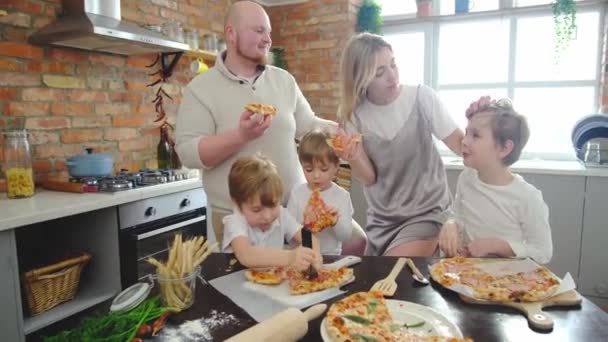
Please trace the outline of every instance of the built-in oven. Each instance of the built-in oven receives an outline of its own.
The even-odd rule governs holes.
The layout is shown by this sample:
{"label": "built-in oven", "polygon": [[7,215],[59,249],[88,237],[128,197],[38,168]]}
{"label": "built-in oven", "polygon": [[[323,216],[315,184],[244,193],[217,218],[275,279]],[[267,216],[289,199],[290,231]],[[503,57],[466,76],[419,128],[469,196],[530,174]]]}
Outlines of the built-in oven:
{"label": "built-in oven", "polygon": [[128,203],[118,207],[121,272],[122,288],[130,286],[148,275],[155,273],[155,268],[147,262],[148,258],[153,257],[161,261],[165,261],[168,255],[168,249],[176,234],[180,233],[184,239],[194,236],[206,236],[206,227],[207,217],[206,213],[207,199],[203,189],[200,188],[158,196]]}

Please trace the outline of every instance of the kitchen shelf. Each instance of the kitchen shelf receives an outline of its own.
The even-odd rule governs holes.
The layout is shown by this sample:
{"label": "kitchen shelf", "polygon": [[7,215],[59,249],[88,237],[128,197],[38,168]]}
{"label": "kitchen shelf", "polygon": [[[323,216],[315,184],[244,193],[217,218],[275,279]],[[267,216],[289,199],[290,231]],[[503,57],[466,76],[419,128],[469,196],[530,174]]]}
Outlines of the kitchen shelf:
{"label": "kitchen shelf", "polygon": [[193,50],[187,51],[186,50],[185,55],[191,57],[201,57],[204,59],[210,60],[211,61],[215,61],[216,57],[217,57],[217,53],[205,50],[199,50],[201,49],[197,50]]}
{"label": "kitchen shelf", "polygon": [[105,301],[111,298],[117,294],[116,291],[112,291],[107,289],[100,289],[93,286],[89,286],[79,291],[73,299],[67,302],[61,304],[45,312],[35,316],[28,317],[24,317],[24,330],[25,334],[29,334],[47,326]]}

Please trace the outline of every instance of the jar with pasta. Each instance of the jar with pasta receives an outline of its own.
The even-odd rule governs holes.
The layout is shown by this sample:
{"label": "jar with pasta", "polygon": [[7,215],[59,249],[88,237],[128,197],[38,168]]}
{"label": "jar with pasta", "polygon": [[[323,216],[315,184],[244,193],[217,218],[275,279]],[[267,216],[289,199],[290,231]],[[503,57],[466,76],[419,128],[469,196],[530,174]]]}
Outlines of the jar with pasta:
{"label": "jar with pasta", "polygon": [[3,168],[6,180],[7,198],[24,198],[32,196],[35,190],[31,151],[27,136],[27,130],[17,130],[4,133],[4,164]]}

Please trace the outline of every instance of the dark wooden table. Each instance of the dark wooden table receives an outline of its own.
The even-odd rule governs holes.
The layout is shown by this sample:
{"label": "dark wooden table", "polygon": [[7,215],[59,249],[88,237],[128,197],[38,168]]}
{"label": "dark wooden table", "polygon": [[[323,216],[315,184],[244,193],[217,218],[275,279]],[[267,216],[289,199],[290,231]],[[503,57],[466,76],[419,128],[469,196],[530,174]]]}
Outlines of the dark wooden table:
{"label": "dark wooden table", "polygon": [[[442,287],[434,282],[427,286],[421,286],[414,282],[407,266],[397,277],[398,289],[393,299],[409,301],[424,305],[439,311],[459,327],[464,335],[478,341],[488,342],[493,341],[604,341],[608,339],[608,314],[587,299],[583,299],[582,306],[559,308],[546,308],[547,312],[554,318],[554,329],[548,332],[536,331],[530,328],[524,315],[514,309],[498,306],[484,306],[467,304],[461,301],[455,293]],[[193,319],[207,316],[213,309],[233,314],[241,320],[240,326],[228,327],[213,332],[216,340],[220,341],[237,333],[256,323],[249,315],[216,290],[209,285],[197,289],[197,299],[193,307],[180,315],[185,319]],[[329,305],[351,293],[368,290],[376,280],[386,277],[394,265],[396,258],[386,257],[364,257],[362,263],[353,267],[357,281],[344,287],[348,292],[341,296],[333,298],[325,302]],[[241,269],[238,265],[227,272],[231,255],[214,254],[205,261],[202,272],[207,280]],[[320,326],[323,316],[309,323],[309,331],[302,341],[321,341]],[[414,258],[415,262],[424,274],[431,259]],[[325,257],[326,261],[333,261],[331,257]]]}
{"label": "dark wooden table", "polygon": [[[608,314],[587,299],[583,299],[582,306],[561,308],[547,308],[548,313],[554,318],[554,329],[548,332],[536,331],[530,328],[525,317],[514,309],[498,306],[482,306],[463,303],[454,292],[445,289],[433,282],[427,286],[421,286],[413,281],[407,266],[397,277],[398,290],[392,299],[409,301],[424,305],[439,311],[459,327],[464,335],[478,341],[488,342],[495,341],[531,341],[535,342],[550,341],[583,341],[587,342],[604,341],[608,340]],[[240,322],[236,325],[221,326],[211,331],[215,341],[222,341],[250,327],[256,323],[247,313],[211,286],[197,283],[195,303],[191,308],[171,318],[170,325],[177,325],[184,321],[210,316],[213,310],[233,315]],[[357,281],[344,287],[347,292],[342,296],[335,297],[325,302],[329,305],[345,296],[356,292],[368,290],[376,280],[386,277],[395,263],[397,258],[387,257],[364,257],[362,263],[353,267]],[[213,254],[203,263],[202,274],[208,280],[242,269],[239,265],[230,267],[229,263],[233,256],[228,254]],[[323,316],[310,323],[308,333],[302,341],[321,341],[320,326]],[[415,263],[426,275],[427,266],[431,259],[414,258]],[[54,329],[68,327],[62,323]],[[337,258],[326,257],[326,263]],[[108,310],[106,302],[104,310]]]}

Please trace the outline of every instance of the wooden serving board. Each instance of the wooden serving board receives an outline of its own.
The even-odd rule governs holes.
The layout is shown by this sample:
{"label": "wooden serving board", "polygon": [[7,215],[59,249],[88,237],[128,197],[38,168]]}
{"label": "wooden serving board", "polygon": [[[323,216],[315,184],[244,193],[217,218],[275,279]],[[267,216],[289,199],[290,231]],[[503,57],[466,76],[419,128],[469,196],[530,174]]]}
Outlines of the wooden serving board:
{"label": "wooden serving board", "polygon": [[573,306],[580,305],[582,301],[582,298],[576,290],[571,290],[539,302],[528,302],[524,303],[520,302],[494,302],[476,299],[460,294],[459,295],[464,302],[473,304],[490,305],[505,306],[515,308],[526,315],[529,323],[532,327],[543,330],[552,330],[554,323],[550,315],[541,310],[546,307],[557,306]]}

